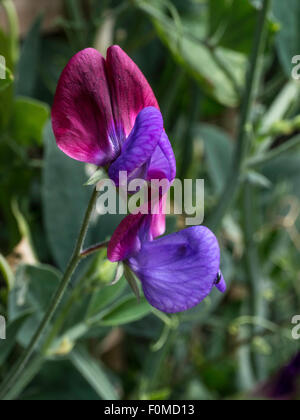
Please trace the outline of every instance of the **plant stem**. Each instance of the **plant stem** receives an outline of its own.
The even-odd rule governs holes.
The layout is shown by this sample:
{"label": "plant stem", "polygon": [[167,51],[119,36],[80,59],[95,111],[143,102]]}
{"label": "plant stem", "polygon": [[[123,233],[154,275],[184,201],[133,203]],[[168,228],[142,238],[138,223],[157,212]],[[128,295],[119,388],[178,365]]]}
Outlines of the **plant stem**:
{"label": "plant stem", "polygon": [[267,163],[288,152],[292,149],[295,148],[300,145],[300,135],[297,135],[280,146],[274,149],[260,155],[247,160],[246,163],[246,167],[249,168],[256,168],[261,166]]}
{"label": "plant stem", "polygon": [[258,78],[259,70],[259,60],[263,52],[265,41],[266,26],[268,13],[271,2],[271,0],[264,0],[262,8],[259,15],[252,53],[243,98],[238,135],[231,171],[229,175],[222,194],[216,206],[215,210],[208,221],[208,225],[211,229],[216,230],[218,229],[223,218],[231,205],[239,186],[241,169],[242,169],[249,143],[248,130],[248,125],[250,121],[250,115],[255,96],[256,82]]}
{"label": "plant stem", "polygon": [[1,0],[0,4],[2,4],[2,5],[5,10],[7,17],[9,25],[9,32],[10,48],[11,58],[14,65],[17,60],[19,53],[19,25],[18,18],[15,6],[12,0]]}
{"label": "plant stem", "polygon": [[[246,247],[245,259],[246,261],[246,269],[251,291],[250,307],[252,316],[263,319],[266,314],[265,302],[263,296],[263,280],[261,271],[258,251],[254,236],[256,231],[255,224],[256,226],[255,216],[257,212],[255,208],[255,191],[253,186],[248,182],[246,182],[243,195],[244,223],[244,227]],[[254,363],[256,375],[257,375],[259,380],[263,379],[265,369],[264,364],[260,355],[254,353]],[[262,330],[261,326],[254,325],[252,333],[254,335],[260,334]]]}
{"label": "plant stem", "polygon": [[80,254],[80,259],[85,258],[101,250],[102,249],[107,247],[109,243],[110,242],[106,241],[95,245],[87,249],[82,251]]}
{"label": "plant stem", "polygon": [[96,189],[95,189],[90,200],[80,231],[73,254],[57,291],[41,323],[24,353],[16,365],[9,374],[0,389],[0,400],[6,399],[10,391],[13,387],[17,380],[19,380],[23,373],[25,368],[27,365],[48,325],[53,317],[69,285],[71,278],[81,259],[81,252],[87,232],[89,224],[98,194]]}

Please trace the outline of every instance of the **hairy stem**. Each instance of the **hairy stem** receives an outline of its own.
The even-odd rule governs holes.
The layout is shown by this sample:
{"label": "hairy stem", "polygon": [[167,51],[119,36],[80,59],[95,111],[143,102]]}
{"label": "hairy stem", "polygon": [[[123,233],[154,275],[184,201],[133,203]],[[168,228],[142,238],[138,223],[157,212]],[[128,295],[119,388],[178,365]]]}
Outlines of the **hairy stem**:
{"label": "hairy stem", "polygon": [[24,353],[16,365],[8,375],[6,380],[4,380],[0,389],[0,399],[3,400],[8,399],[9,394],[14,385],[20,378],[23,374],[27,365],[46,329],[51,320],[55,314],[58,307],[68,287],[73,274],[81,259],[81,255],[82,249],[87,232],[89,224],[96,201],[98,192],[95,189],[90,200],[80,231],[73,254],[57,291],[41,323]]}

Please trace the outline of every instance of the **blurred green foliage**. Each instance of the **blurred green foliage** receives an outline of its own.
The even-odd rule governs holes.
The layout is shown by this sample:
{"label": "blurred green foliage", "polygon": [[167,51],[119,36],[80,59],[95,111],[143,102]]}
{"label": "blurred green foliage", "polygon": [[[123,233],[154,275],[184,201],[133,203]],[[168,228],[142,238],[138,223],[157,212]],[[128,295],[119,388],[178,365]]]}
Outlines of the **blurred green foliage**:
{"label": "blurred green foliage", "polygon": [[[245,165],[241,178],[242,187],[233,207],[223,221],[219,237],[222,247],[224,275],[230,287],[225,297],[215,292],[203,304],[181,315],[168,316],[152,309],[144,299],[139,304],[123,279],[114,286],[108,286],[114,275],[115,265],[107,262],[105,252],[87,259],[78,272],[57,316],[51,324],[46,340],[28,369],[25,380],[13,390],[11,397],[25,399],[213,399],[246,397],[285,363],[300,346],[291,337],[291,318],[300,311],[299,257],[300,247],[300,150],[296,147],[268,162],[255,164],[255,157],[284,145],[300,131],[296,123],[300,108],[300,83],[291,79],[292,57],[300,54],[298,21],[300,5],[298,0],[275,0],[269,17],[266,53],[260,63],[263,76],[258,86],[249,132],[251,139],[249,166]],[[91,176],[91,168],[67,158],[57,149],[49,120],[52,101],[59,75],[71,56],[80,49],[93,45],[105,55],[105,42],[118,43],[139,65],[153,87],[164,114],[166,128],[175,150],[180,176],[206,179],[206,214],[210,214],[222,190],[231,165],[236,129],[248,60],[252,47],[260,2],[245,0],[171,0],[91,1],[64,0],[65,15],[57,19],[58,33],[42,33],[43,10],[20,45],[12,15],[6,15],[11,29],[6,33],[0,27],[0,54],[7,60],[6,80],[0,80],[0,311],[8,320],[8,340],[0,343],[0,378],[5,375],[35,331],[48,305],[70,256],[91,188],[84,185]],[[86,245],[108,239],[122,217],[106,215],[105,220],[95,216]],[[169,217],[167,230],[181,228],[181,220]],[[254,230],[247,230],[248,217],[253,219]],[[244,196],[249,187],[250,195]]]}

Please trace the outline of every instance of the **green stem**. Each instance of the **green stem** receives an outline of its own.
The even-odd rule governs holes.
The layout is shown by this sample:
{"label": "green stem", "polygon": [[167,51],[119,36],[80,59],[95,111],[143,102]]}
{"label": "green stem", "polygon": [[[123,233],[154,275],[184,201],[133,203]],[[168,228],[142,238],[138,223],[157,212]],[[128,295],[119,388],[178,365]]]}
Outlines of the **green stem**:
{"label": "green stem", "polygon": [[[263,280],[260,268],[260,263],[257,245],[255,240],[256,224],[255,216],[257,212],[255,208],[256,199],[254,188],[248,181],[245,186],[243,195],[244,223],[244,227],[246,247],[245,260],[246,258],[246,267],[251,293],[251,297],[250,301],[252,318],[263,319],[266,314],[265,302],[263,296]],[[259,376],[259,380],[263,380],[264,364],[260,355],[255,354],[254,357],[255,373]],[[262,330],[261,326],[254,325],[252,333],[253,335],[260,334]]]}
{"label": "green stem", "polygon": [[19,54],[19,45],[18,47],[19,39],[19,25],[18,18],[15,6],[12,0],[2,0],[0,4],[2,4],[5,10],[9,24],[9,32],[10,46],[11,58],[14,64],[16,62]]}
{"label": "green stem", "polygon": [[98,194],[96,189],[95,189],[90,200],[78,238],[73,254],[57,291],[38,329],[34,335],[30,343],[19,361],[9,374],[0,389],[0,400],[8,399],[7,397],[14,385],[20,378],[23,374],[27,365],[48,325],[53,317],[69,285],[71,278],[81,259],[81,255],[82,249],[87,232],[89,224]]}
{"label": "green stem", "polygon": [[242,169],[245,157],[249,146],[248,127],[250,120],[250,115],[255,96],[256,82],[258,78],[259,70],[259,60],[264,50],[267,17],[271,2],[271,0],[264,0],[262,8],[260,12],[254,41],[253,50],[251,56],[249,69],[247,77],[241,112],[241,117],[239,126],[238,137],[235,151],[231,170],[223,191],[215,210],[208,222],[209,227],[214,230],[218,229],[223,218],[231,205],[239,186],[241,169]]}
{"label": "green stem", "polygon": [[284,154],[289,152],[293,149],[300,145],[300,135],[297,135],[280,146],[272,150],[247,160],[245,166],[248,168],[256,168],[261,166],[271,161]]}
{"label": "green stem", "polygon": [[85,258],[95,253],[108,246],[109,242],[105,241],[107,242],[102,242],[91,247],[87,249],[82,251],[80,254],[80,258]]}

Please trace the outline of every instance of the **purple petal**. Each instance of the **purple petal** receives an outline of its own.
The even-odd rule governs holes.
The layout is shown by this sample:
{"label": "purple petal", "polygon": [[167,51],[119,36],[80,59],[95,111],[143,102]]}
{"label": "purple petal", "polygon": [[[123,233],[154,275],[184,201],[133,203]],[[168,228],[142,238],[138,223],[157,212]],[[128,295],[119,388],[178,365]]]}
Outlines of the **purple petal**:
{"label": "purple petal", "polygon": [[95,164],[100,166],[105,165],[117,157],[120,148],[115,131],[110,94],[105,67],[105,60],[99,52],[92,48],[81,51],[74,56],[64,70],[58,84],[52,111],[52,120],[54,133],[59,147],[63,152],[72,158],[77,160]]}
{"label": "purple petal", "polygon": [[197,305],[208,296],[214,286],[220,264],[220,251],[217,239],[211,231],[204,227],[197,226],[186,229],[182,231],[156,240],[143,243],[139,252],[133,257],[129,261],[131,268],[141,280],[145,296],[151,305],[164,312],[169,313],[181,312],[189,309]]}
{"label": "purple petal", "polygon": [[163,131],[161,138],[159,142],[151,159],[150,164],[148,170],[148,180],[155,179],[161,179],[166,178],[171,182],[175,179],[176,175],[176,161],[172,146],[166,133]]}
{"label": "purple petal", "polygon": [[163,119],[161,113],[155,108],[149,107],[142,110],[136,119],[134,127],[129,136],[123,145],[121,154],[113,164],[109,167],[109,177],[119,186],[119,171],[126,171],[129,179],[133,175],[142,177],[142,173],[138,172],[143,171],[146,173],[149,160],[150,160],[160,140],[163,130]]}
{"label": "purple petal", "polygon": [[136,118],[140,112],[147,107],[156,107],[159,111],[159,106],[152,90],[146,79],[141,71],[138,67],[124,51],[118,46],[113,46],[108,49],[106,62],[108,78],[110,83],[110,87],[113,100],[113,109],[115,120],[118,124],[121,124],[125,131],[126,137],[129,135],[135,123]]}

